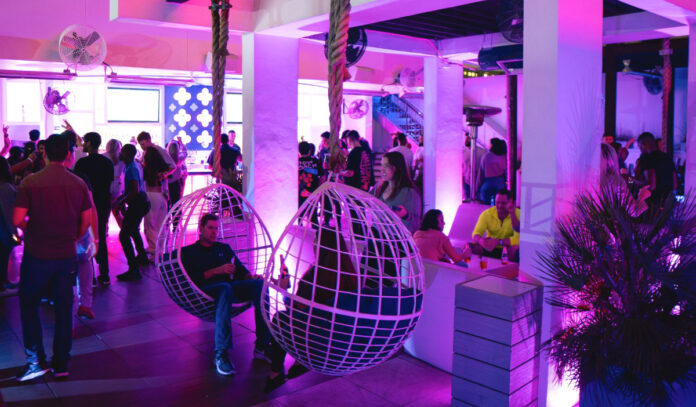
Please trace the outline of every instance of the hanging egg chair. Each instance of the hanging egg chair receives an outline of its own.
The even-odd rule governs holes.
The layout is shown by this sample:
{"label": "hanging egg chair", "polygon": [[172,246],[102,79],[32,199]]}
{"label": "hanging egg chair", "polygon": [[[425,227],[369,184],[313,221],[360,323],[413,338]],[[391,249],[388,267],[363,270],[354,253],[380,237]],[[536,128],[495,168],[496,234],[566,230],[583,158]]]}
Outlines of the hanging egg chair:
{"label": "hanging egg chair", "polygon": [[[184,268],[181,259],[181,248],[196,242],[199,236],[198,227],[200,218],[205,214],[216,214],[219,218],[219,242],[228,244],[252,275],[263,273],[273,248],[269,233],[256,212],[241,194],[230,187],[222,184],[213,184],[184,197],[172,207],[159,231],[156,250],[156,264],[160,272],[162,282],[166,291],[173,301],[183,309],[193,315],[207,321],[215,321],[215,300],[196,286]],[[250,301],[233,305],[233,316],[251,307]]]}
{"label": "hanging egg chair", "polygon": [[279,239],[264,274],[263,315],[276,341],[301,364],[315,371],[331,375],[342,375],[368,368],[382,362],[396,352],[414,329],[422,311],[424,276],[422,259],[409,231],[387,205],[365,192],[342,184],[326,182],[307,198]]}

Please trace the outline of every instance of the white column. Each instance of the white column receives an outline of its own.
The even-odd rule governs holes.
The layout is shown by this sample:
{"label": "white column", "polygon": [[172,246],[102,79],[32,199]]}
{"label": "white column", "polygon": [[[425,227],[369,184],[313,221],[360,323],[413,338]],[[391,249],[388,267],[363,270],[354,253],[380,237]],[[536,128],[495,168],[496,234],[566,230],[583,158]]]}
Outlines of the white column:
{"label": "white column", "polygon": [[461,66],[448,64],[437,57],[426,57],[424,61],[425,88],[424,101],[424,174],[423,190],[424,210],[437,209],[443,211],[447,233],[462,199],[462,186],[461,173],[463,141],[463,70]]}
{"label": "white column", "polygon": [[687,92],[687,115],[686,155],[685,188],[685,193],[692,191],[696,194],[696,21],[690,25],[689,32],[688,67]]}
{"label": "white column", "polygon": [[249,33],[242,36],[243,57],[243,154],[245,171],[244,182],[245,196],[252,204],[269,230],[273,241],[277,241],[285,227],[297,210],[298,190],[297,133],[298,111],[298,40],[259,34]]}
{"label": "white column", "polygon": [[[578,192],[598,184],[599,150],[603,126],[601,122],[602,38],[602,0],[525,0],[524,42],[523,121],[521,202],[521,244],[520,271],[536,278],[541,277],[537,268],[538,252],[543,251],[553,235],[554,221],[568,212]],[[572,406],[577,399],[577,391],[555,384],[552,365],[546,361],[543,353],[539,377],[539,406]],[[560,313],[545,304],[543,312],[542,343],[560,326]]]}

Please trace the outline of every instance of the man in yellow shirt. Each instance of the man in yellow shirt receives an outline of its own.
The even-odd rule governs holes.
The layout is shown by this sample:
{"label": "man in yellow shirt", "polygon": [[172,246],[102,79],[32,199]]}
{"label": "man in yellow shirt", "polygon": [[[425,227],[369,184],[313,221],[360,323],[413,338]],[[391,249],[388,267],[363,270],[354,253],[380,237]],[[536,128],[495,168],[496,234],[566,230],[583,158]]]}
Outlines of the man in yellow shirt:
{"label": "man in yellow shirt", "polygon": [[512,194],[509,190],[503,189],[498,191],[495,197],[495,206],[488,209],[481,213],[472,234],[473,239],[472,250],[474,253],[492,257],[500,258],[503,247],[508,247],[508,254],[511,259],[516,259],[518,254],[519,245],[520,215],[519,209],[515,208],[515,203]]}

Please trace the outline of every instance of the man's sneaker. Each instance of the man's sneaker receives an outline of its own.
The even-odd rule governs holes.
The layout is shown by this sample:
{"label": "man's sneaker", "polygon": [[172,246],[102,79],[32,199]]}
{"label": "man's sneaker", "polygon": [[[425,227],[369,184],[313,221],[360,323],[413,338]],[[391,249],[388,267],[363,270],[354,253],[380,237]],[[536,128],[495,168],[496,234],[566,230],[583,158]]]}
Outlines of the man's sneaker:
{"label": "man's sneaker", "polygon": [[52,371],[55,378],[65,378],[69,376],[69,373],[67,363],[53,362],[52,361],[51,367],[51,371]]}
{"label": "man's sneaker", "polygon": [[110,279],[108,275],[99,275],[97,278],[97,282],[102,285],[105,286],[111,285],[110,284]]}
{"label": "man's sneaker", "polygon": [[264,349],[261,349],[256,347],[253,354],[253,358],[258,360],[262,360],[268,363],[271,363],[271,359],[268,348]]}
{"label": "man's sneaker", "polygon": [[226,352],[220,352],[216,353],[215,362],[217,372],[222,375],[231,375],[237,373],[234,364],[230,361]]}
{"label": "man's sneaker", "polygon": [[42,363],[29,363],[19,375],[15,378],[20,382],[28,381],[42,376],[50,370]]}
{"label": "man's sneaker", "polygon": [[142,277],[139,271],[133,269],[129,269],[127,272],[117,275],[117,279],[120,281],[128,282],[129,281],[137,281],[142,279]]}
{"label": "man's sneaker", "polygon": [[95,319],[95,315],[93,311],[90,307],[85,307],[87,306],[80,305],[78,308],[77,312],[77,316],[80,317],[88,319]]}

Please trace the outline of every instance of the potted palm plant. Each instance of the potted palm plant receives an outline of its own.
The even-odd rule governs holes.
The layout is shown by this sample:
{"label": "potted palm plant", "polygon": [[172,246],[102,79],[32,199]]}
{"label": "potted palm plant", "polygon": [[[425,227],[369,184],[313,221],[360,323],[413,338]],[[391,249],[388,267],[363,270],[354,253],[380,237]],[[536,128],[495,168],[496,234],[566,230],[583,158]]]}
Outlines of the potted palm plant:
{"label": "potted palm plant", "polygon": [[571,214],[557,223],[557,238],[540,257],[540,266],[550,284],[549,303],[564,310],[565,322],[546,344],[558,378],[567,376],[581,389],[580,406],[596,406],[695,405],[694,385],[696,360],[696,220],[696,207],[689,197],[682,204],[669,199],[662,210],[649,211],[639,217],[632,216],[628,193],[616,188],[603,188],[597,192],[580,194]]}

